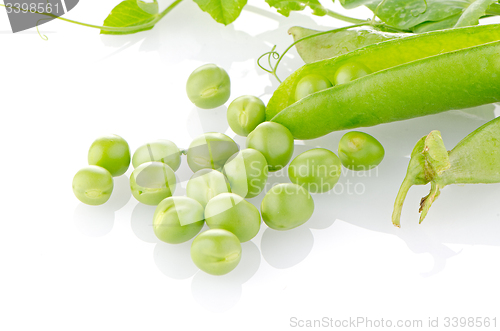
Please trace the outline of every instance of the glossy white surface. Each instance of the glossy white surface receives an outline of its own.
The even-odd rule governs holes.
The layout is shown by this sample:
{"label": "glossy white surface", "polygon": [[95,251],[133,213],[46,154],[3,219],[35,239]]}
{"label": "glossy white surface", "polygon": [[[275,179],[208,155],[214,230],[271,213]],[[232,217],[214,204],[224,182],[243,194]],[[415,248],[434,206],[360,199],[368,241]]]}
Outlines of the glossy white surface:
{"label": "glossy white surface", "polygon": [[[457,111],[364,129],[382,142],[387,156],[379,168],[366,175],[345,171],[336,193],[314,195],[316,209],[312,219],[303,226],[285,233],[263,227],[256,239],[243,245],[243,259],[235,271],[223,277],[213,277],[197,270],[189,258],[189,243],[174,246],[158,242],[152,231],[151,220],[154,208],[139,204],[128,192],[128,176],[116,178],[114,195],[105,206],[92,207],[81,204],[72,194],[71,178],[86,162],[87,147],[100,134],[116,133],[128,140],[132,150],[148,141],[161,138],[169,139],[184,148],[201,132],[218,131],[233,136],[225,118],[226,106],[213,110],[196,109],[183,91],[189,73],[203,63],[214,62],[226,68],[232,80],[232,98],[251,93],[267,101],[278,84],[274,78],[256,66],[256,58],[276,44],[281,52],[292,42],[286,31],[295,24],[324,30],[342,23],[327,17],[312,17],[309,12],[282,17],[262,1],[252,1],[236,23],[227,27],[217,24],[191,1],[179,6],[151,31],[129,36],[99,36],[98,31],[57,21],[39,27],[50,39],[43,42],[34,30],[12,35],[6,15],[0,10],[2,77],[1,164],[2,180],[0,218],[0,330],[292,330],[290,319],[345,319],[363,317],[375,320],[423,320],[426,327],[429,318],[462,317],[496,317],[499,328],[500,226],[499,185],[447,186],[422,225],[418,225],[417,205],[429,187],[415,187],[409,193],[403,213],[401,230],[390,223],[393,201],[406,171],[407,158],[419,137],[439,128],[449,149],[474,129],[500,113],[492,105],[469,111]],[[81,2],[67,17],[99,24],[117,1]],[[294,155],[318,145],[335,151],[342,131],[312,141],[298,142]],[[282,78],[302,64],[295,51],[289,52],[279,72]],[[182,183],[175,195],[182,195],[191,173],[185,159],[177,174]],[[287,182],[286,172],[273,174],[270,183]],[[244,147],[245,138],[235,137],[236,142]],[[251,200],[258,207],[263,195]],[[368,12],[358,11],[350,14],[363,17]]]}

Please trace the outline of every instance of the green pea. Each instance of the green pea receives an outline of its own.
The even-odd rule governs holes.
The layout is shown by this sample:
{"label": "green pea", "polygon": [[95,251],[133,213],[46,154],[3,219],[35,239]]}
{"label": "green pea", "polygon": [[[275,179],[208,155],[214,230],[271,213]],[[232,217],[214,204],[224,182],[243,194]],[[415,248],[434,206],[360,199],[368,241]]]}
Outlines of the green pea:
{"label": "green pea", "polygon": [[226,71],[222,68],[214,64],[205,64],[194,70],[189,77],[186,84],[186,90],[188,97],[198,108],[209,109],[218,107],[224,104],[230,97],[230,79]]}
{"label": "green pea", "polygon": [[288,129],[282,125],[274,122],[263,122],[258,127],[248,135],[246,142],[247,147],[257,150],[263,154],[266,159],[271,172],[280,170],[287,165],[293,155],[294,145],[294,141],[293,137]]}
{"label": "green pea", "polygon": [[288,171],[288,175],[291,182],[303,186],[311,193],[322,193],[331,190],[338,181],[341,174],[341,162],[335,153],[327,149],[321,148],[315,148],[317,149],[312,149],[298,155],[290,164]]}
{"label": "green pea", "polygon": [[231,192],[229,183],[225,176],[221,172],[211,169],[201,169],[194,174],[187,183],[186,190],[186,194],[187,196],[196,200],[204,207],[207,205],[208,201],[219,194]]}
{"label": "green pea", "polygon": [[224,193],[218,195],[209,201],[205,210],[205,217],[207,225],[212,229],[224,229],[229,231],[236,235],[240,242],[246,242],[256,236],[260,229],[261,219],[258,209],[239,195],[232,193]]}
{"label": "green pea", "polygon": [[335,74],[334,79],[334,84],[337,85],[344,84],[367,75],[372,72],[364,65],[360,63],[350,62],[345,64],[340,67]]}
{"label": "green pea", "polygon": [[237,134],[245,137],[261,123],[265,121],[265,104],[257,97],[249,95],[238,97],[238,98],[232,101],[227,110],[227,117],[228,123],[232,130]]}
{"label": "green pea", "polygon": [[288,230],[299,226],[305,223],[312,216],[314,209],[314,202],[308,191],[304,188],[296,184],[288,183],[275,185],[272,189],[268,191],[261,203],[261,211],[264,222],[271,228],[277,230]]}
{"label": "green pea", "polygon": [[204,224],[204,211],[202,205],[195,200],[188,197],[168,197],[159,203],[155,211],[153,218],[153,227],[155,235],[161,240],[168,243],[175,244],[181,243],[190,240],[200,232]]}
{"label": "green pea", "polygon": [[258,196],[262,191],[267,183],[268,175],[268,165],[265,156],[260,152],[254,149],[246,148],[235,154],[228,160],[224,166],[223,171],[229,181],[231,187],[231,191],[245,198],[252,198]]}
{"label": "green pea", "polygon": [[295,100],[297,101],[308,96],[309,95],[319,91],[324,90],[330,87],[332,87],[332,83],[325,77],[321,75],[317,74],[311,74],[305,76],[299,80],[295,89]]}
{"label": "green pea", "polygon": [[134,153],[132,159],[132,164],[134,168],[136,168],[143,163],[155,161],[162,162],[170,166],[172,170],[177,171],[181,163],[181,152],[177,146],[172,142],[168,140],[157,140],[140,146]]}
{"label": "green pea", "polygon": [[82,202],[89,205],[100,205],[105,203],[110,198],[114,185],[112,176],[110,172],[104,168],[98,166],[90,165],[79,170],[75,175],[72,183],[73,191],[76,197]]}
{"label": "green pea", "polygon": [[130,152],[128,143],[121,137],[117,135],[109,135],[105,136],[101,136],[92,143],[88,153],[88,165],[96,165],[106,169],[115,177],[124,174],[127,170],[130,164]]}
{"label": "green pea", "polygon": [[223,275],[228,273],[236,267],[241,259],[241,245],[235,234],[223,229],[210,229],[199,234],[193,241],[191,248],[191,257],[196,266],[205,272],[214,275]]}
{"label": "green pea", "polygon": [[172,196],[176,185],[176,179],[174,171],[166,164],[159,162],[147,162],[138,166],[132,173],[130,177],[130,185],[133,196],[140,202],[149,205],[157,205],[165,198]]}
{"label": "green pea", "polygon": [[229,137],[221,133],[217,133],[206,133],[199,136],[192,141],[187,152],[187,162],[192,171],[195,172],[205,168],[209,168],[217,170],[221,170],[225,163],[229,158],[231,156],[239,150],[238,145]]}
{"label": "green pea", "polygon": [[369,170],[380,164],[384,157],[385,153],[384,149],[380,142],[372,136],[362,132],[352,131],[345,134],[340,140],[338,149],[339,157],[343,165],[348,169],[358,171]]}

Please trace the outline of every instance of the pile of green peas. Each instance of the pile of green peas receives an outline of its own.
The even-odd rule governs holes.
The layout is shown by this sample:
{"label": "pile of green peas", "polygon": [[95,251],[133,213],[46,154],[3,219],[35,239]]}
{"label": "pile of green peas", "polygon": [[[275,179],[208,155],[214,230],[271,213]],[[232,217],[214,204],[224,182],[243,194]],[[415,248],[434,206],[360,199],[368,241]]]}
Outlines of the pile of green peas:
{"label": "pile of green peas", "polygon": [[[241,243],[254,239],[261,227],[261,219],[269,227],[276,230],[287,230],[295,228],[307,222],[313,214],[314,202],[311,193],[323,193],[332,190],[341,175],[341,164],[352,170],[368,170],[378,165],[385,155],[382,145],[370,135],[360,132],[350,132],[344,135],[340,141],[338,151],[340,158],[333,152],[324,148],[314,148],[299,155],[291,161],[294,149],[294,140],[289,130],[281,124],[265,121],[265,104],[256,96],[242,96],[232,101],[228,108],[227,119],[232,130],[239,135],[246,136],[246,148],[241,150],[234,140],[222,133],[212,132],[202,134],[193,140],[186,151],[179,149],[176,144],[168,140],[151,141],[137,148],[132,157],[128,143],[118,135],[101,136],[91,144],[88,154],[88,166],[77,172],[73,179],[73,192],[81,202],[91,205],[101,205],[109,199],[113,190],[113,177],[123,175],[132,163],[134,169],[130,176],[130,188],[133,196],[141,203],[157,206],[152,221],[154,233],[162,241],[173,245],[194,239],[191,246],[191,259],[201,270],[214,275],[223,275],[234,269],[240,261],[242,252]],[[186,86],[189,99],[200,108],[214,108],[222,105],[229,99],[230,81],[225,70],[213,64],[208,64],[196,69],[188,79]],[[269,173],[284,169],[289,163],[288,176],[291,182],[275,185],[266,192],[260,206],[260,210],[245,199],[253,198],[265,191]],[[173,196],[177,185],[175,173],[182,164],[182,155],[186,155],[187,163],[193,173],[186,186],[186,196]],[[307,80],[307,86],[318,87],[328,86],[327,82],[319,80]],[[311,92],[310,88],[299,88],[302,98]],[[200,233],[205,223],[209,229]]]}

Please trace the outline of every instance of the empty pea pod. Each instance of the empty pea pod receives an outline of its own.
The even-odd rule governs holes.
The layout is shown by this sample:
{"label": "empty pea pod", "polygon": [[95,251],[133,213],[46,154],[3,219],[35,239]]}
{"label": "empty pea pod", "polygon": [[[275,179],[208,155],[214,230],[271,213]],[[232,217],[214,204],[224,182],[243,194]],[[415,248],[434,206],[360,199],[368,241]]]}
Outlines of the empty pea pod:
{"label": "empty pea pod", "polygon": [[392,216],[392,223],[399,228],[402,208],[407,193],[411,186],[431,183],[430,193],[420,201],[420,222],[422,222],[432,204],[438,197],[442,188],[451,184],[500,183],[500,117],[497,117],[474,131],[461,141],[449,153],[446,149],[439,131],[432,131],[429,135],[422,138],[418,141],[412,152],[406,176],[397,195]]}
{"label": "empty pea pod", "polygon": [[[334,131],[369,126],[432,114],[452,109],[460,109],[500,101],[500,25],[495,24],[437,31],[388,41],[368,46],[337,57],[304,65],[287,78],[276,90],[269,102],[266,111],[266,119],[286,126],[296,139],[313,139]],[[326,77],[329,81],[334,82],[339,69],[347,64],[355,64],[368,69],[368,74],[360,78],[313,93],[297,101],[295,99],[295,87],[302,77],[313,74],[320,74]]]}

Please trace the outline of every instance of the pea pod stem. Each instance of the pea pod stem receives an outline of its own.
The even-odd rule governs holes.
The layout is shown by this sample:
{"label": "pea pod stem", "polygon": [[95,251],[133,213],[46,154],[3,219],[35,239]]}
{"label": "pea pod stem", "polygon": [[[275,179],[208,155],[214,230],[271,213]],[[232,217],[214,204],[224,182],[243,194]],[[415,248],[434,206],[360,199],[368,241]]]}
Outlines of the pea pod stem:
{"label": "pea pod stem", "polygon": [[392,216],[392,222],[395,226],[400,227],[401,212],[404,201],[411,186],[431,184],[430,193],[421,200],[419,209],[420,215],[420,224],[425,218],[430,208],[440,194],[440,190],[449,184],[457,184],[500,183],[500,125],[500,117],[497,117],[474,131],[455,146],[450,152],[446,150],[439,131],[433,131],[427,136],[420,139],[413,150],[406,175],[397,195]]}

